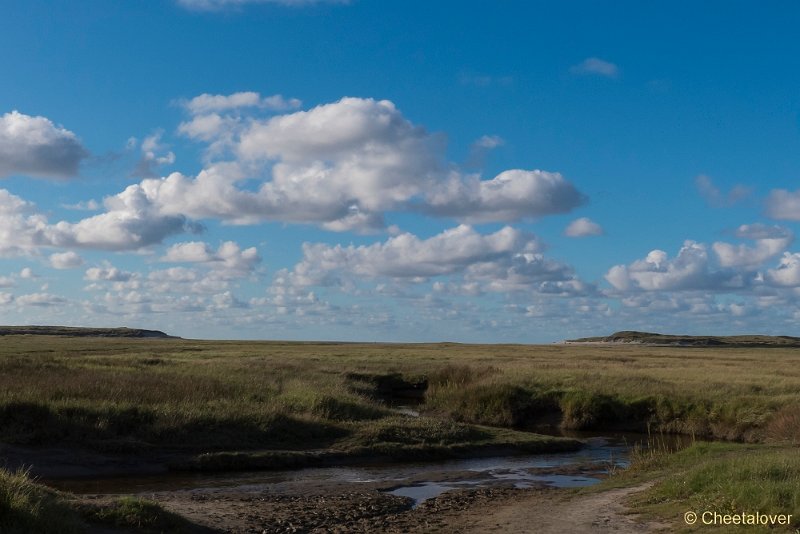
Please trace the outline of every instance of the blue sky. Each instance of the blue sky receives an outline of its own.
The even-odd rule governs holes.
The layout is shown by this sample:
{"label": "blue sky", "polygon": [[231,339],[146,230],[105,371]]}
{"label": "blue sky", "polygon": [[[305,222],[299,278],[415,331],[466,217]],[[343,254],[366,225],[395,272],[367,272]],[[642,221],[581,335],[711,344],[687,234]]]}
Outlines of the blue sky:
{"label": "blue sky", "polygon": [[426,341],[545,342],[624,329],[693,333],[800,333],[800,251],[794,241],[800,219],[800,45],[796,38],[800,10],[795,3],[715,2],[613,2],[491,2],[186,0],[49,2],[5,2],[0,23],[0,316],[2,324],[136,325],[190,337]]}

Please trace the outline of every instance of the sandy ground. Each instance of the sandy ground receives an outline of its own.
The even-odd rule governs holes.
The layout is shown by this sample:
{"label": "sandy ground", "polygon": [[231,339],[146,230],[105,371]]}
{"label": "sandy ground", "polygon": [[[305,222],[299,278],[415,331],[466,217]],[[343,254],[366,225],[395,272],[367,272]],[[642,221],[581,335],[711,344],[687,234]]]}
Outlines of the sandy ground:
{"label": "sandy ground", "polygon": [[555,495],[541,496],[525,496],[495,507],[488,513],[484,515],[475,510],[469,511],[470,523],[463,532],[510,532],[571,533],[575,534],[596,533],[635,534],[641,533],[664,531],[669,529],[669,525],[649,522],[630,514],[625,502],[630,495],[645,490],[648,485],[610,490],[594,494],[559,497]]}
{"label": "sandy ground", "polygon": [[505,533],[601,533],[634,534],[669,530],[669,525],[650,522],[630,514],[625,502],[629,496],[648,487],[645,485],[585,494],[549,488],[516,489],[512,488],[488,488],[447,492],[412,509],[408,499],[391,495],[371,489],[348,486],[298,494],[279,494],[268,492],[217,491],[206,492],[168,493],[153,496],[167,508],[217,532],[270,534],[275,533],[458,533],[500,532]]}

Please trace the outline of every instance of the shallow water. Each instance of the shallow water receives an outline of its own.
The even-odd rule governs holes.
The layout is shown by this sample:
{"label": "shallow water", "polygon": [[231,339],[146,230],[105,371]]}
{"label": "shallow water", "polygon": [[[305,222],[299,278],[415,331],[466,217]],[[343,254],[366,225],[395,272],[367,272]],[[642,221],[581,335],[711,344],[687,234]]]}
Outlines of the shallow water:
{"label": "shallow water", "polygon": [[314,468],[284,471],[225,473],[171,473],[154,476],[125,477],[47,481],[54,487],[80,494],[150,494],[159,492],[220,490],[285,492],[305,487],[333,486],[343,484],[367,484],[395,494],[412,498],[417,504],[451,489],[499,486],[529,487],[540,485],[559,487],[575,487],[596,484],[610,469],[623,468],[628,465],[629,440],[622,436],[609,437],[595,436],[586,438],[587,446],[578,452],[454,460],[435,462],[361,466]]}

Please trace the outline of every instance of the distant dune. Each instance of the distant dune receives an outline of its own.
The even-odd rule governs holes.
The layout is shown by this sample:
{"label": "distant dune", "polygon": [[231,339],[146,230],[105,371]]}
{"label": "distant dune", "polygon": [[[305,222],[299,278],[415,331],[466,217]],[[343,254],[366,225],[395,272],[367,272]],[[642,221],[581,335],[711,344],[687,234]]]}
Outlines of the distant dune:
{"label": "distant dune", "polygon": [[130,328],[125,327],[115,328],[68,327],[64,326],[0,326],[0,336],[11,335],[36,335],[82,337],[108,337],[131,338],[174,338],[161,331]]}
{"label": "distant dune", "polygon": [[608,336],[602,337],[591,337],[564,341],[568,343],[619,343],[670,346],[705,347],[738,347],[753,346],[764,347],[768,346],[777,347],[800,347],[800,338],[787,336],[744,335],[730,336],[705,336],[673,335],[633,331],[620,331]]}

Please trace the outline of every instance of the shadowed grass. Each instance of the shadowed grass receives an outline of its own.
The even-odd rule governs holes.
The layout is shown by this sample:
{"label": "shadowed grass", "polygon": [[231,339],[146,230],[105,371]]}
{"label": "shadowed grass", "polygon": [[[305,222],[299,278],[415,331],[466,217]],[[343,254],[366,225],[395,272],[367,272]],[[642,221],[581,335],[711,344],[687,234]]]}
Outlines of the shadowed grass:
{"label": "shadowed grass", "polygon": [[179,533],[188,531],[190,524],[182,518],[165,510],[155,502],[133,497],[122,497],[115,500],[102,502],[82,501],[73,495],[53,490],[37,483],[29,478],[27,471],[21,470],[13,472],[0,468],[0,531],[4,534],[77,534],[93,531],[92,527],[99,525],[122,528],[144,533]]}

